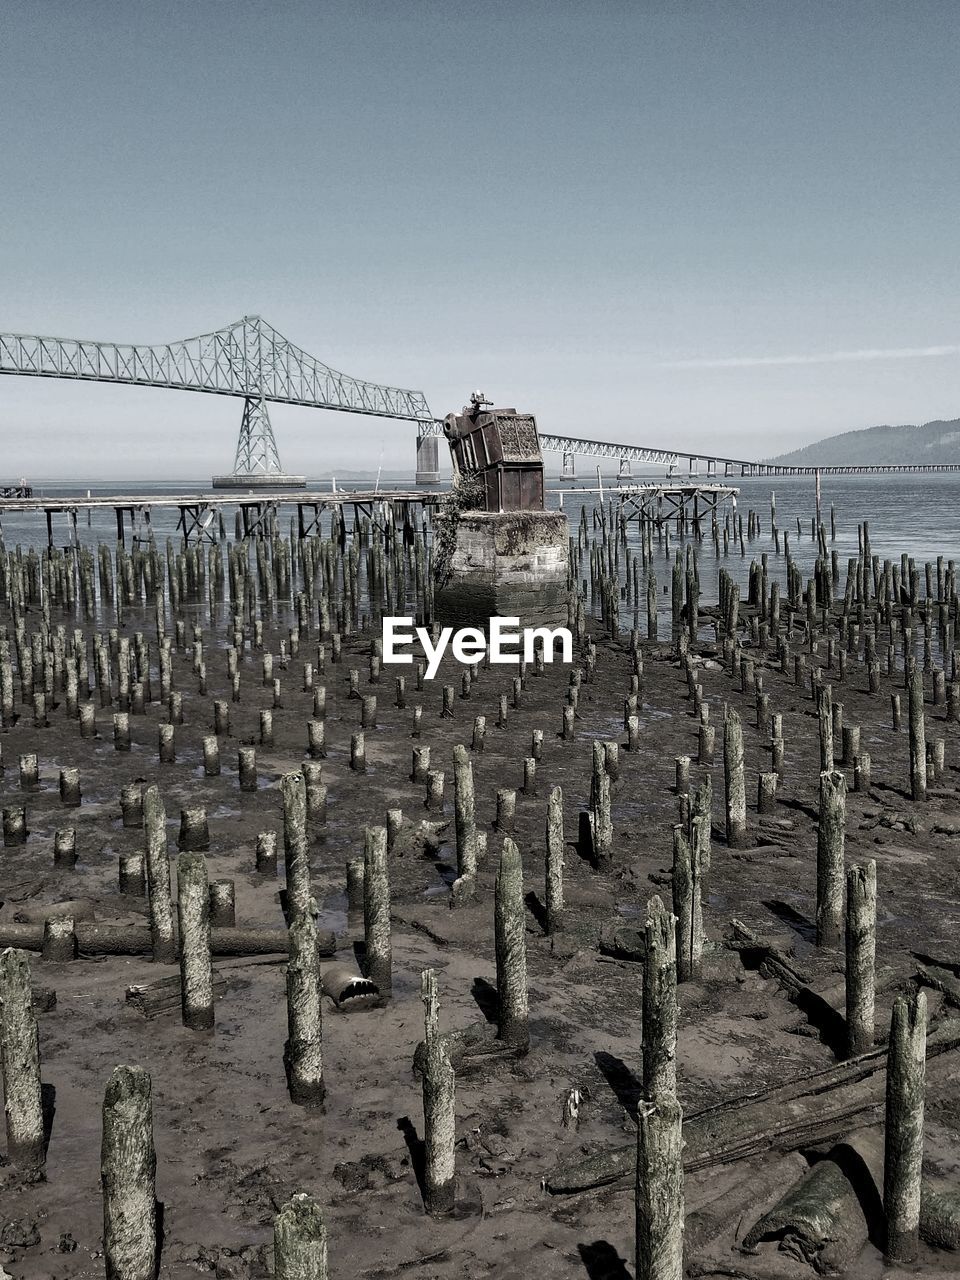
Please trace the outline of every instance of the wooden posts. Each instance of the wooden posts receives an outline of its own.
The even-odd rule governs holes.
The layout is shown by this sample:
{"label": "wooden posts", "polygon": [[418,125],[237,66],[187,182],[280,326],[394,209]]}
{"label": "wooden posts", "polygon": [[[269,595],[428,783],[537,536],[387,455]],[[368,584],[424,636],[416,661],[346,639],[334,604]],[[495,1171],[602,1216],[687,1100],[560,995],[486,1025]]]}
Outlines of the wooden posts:
{"label": "wooden posts", "polygon": [[684,1223],[682,1111],[674,1095],[667,1092],[653,1101],[641,1101],[638,1111],[636,1186],[636,1280],[682,1280]]}
{"label": "wooden posts", "polygon": [[824,684],[819,687],[818,694],[818,716],[820,759],[820,772],[833,770],[834,760],[833,714],[831,684]]}
{"label": "wooden posts", "polygon": [[258,789],[256,751],[253,746],[240,746],[238,750],[238,765],[239,785],[240,791],[254,792]]}
{"label": "wooden posts", "polygon": [[3,847],[15,847],[25,844],[28,833],[26,823],[26,809],[22,806],[11,806],[2,810]]}
{"label": "wooden posts", "polygon": [[277,876],[277,834],[273,831],[258,832],[255,854],[255,867],[258,874],[269,876]]}
{"label": "wooden posts", "polygon": [[529,1045],[527,984],[526,973],[525,907],[523,892],[523,869],[519,851],[513,840],[508,837],[504,839],[495,888],[495,941],[499,1013],[498,1036],[501,1041],[521,1052],[526,1052]]}
{"label": "wooden posts", "polygon": [[445,776],[443,771],[431,769],[427,776],[424,806],[430,811],[442,813],[444,805],[444,790]]}
{"label": "wooden posts", "polygon": [[412,760],[411,781],[418,783],[426,783],[428,774],[430,770],[430,747],[413,747]]}
{"label": "wooden posts", "polygon": [[320,1208],[307,1194],[297,1192],[279,1212],[274,1221],[275,1280],[328,1280],[327,1249],[327,1234]]}
{"label": "wooden posts", "polygon": [[289,957],[286,978],[288,1029],[284,1058],[289,1094],[294,1103],[312,1108],[321,1107],[324,1097],[322,1050],[322,1028],[321,985],[316,928],[311,912],[307,910],[298,915],[291,923],[289,931]]}
{"label": "wooden posts", "polygon": [[646,938],[642,1007],[643,1082],[644,1097],[654,1102],[676,1091],[677,977],[675,918],[665,908],[659,896],[654,896],[647,902]]}
{"label": "wooden posts", "polygon": [[847,1054],[852,1057],[866,1052],[873,1047],[874,1032],[876,922],[876,864],[873,859],[860,866],[853,866],[847,871],[846,954],[846,1012]]}
{"label": "wooden posts", "polygon": [[762,815],[768,815],[775,812],[779,776],[776,771],[760,772],[758,779],[758,798],[757,803],[758,813]]}
{"label": "wooden posts", "polygon": [[473,770],[466,747],[459,743],[453,750],[454,770],[454,811],[458,877],[475,875],[477,867],[475,797]]}
{"label": "wooden posts", "polygon": [[209,849],[210,842],[206,808],[201,805],[193,805],[181,810],[180,826],[178,838],[178,849],[182,852],[196,852]]}
{"label": "wooden posts", "polygon": [[146,863],[151,940],[154,963],[176,964],[177,952],[174,936],[169,864],[167,850],[165,811],[157,787],[153,784],[143,792],[143,808],[146,843]]}
{"label": "wooden posts", "polygon": [[150,1075],[141,1067],[120,1065],[114,1069],[105,1091],[102,1118],[101,1175],[103,1191],[104,1257],[107,1280],[155,1280],[157,1268],[157,1233],[155,1183],[156,1161],[154,1142]]}
{"label": "wooden posts", "polygon": [[914,801],[926,800],[927,776],[924,713],[924,699],[922,671],[918,666],[911,674],[909,680],[909,736],[911,796]]}
{"label": "wooden posts", "polygon": [[561,926],[564,908],[563,890],[564,838],[562,788],[556,786],[551,789],[548,805],[546,825],[545,893],[546,930],[549,935],[555,933]]}
{"label": "wooden posts", "polygon": [[609,862],[613,853],[613,829],[611,803],[611,781],[607,766],[605,744],[594,739],[592,753],[592,767],[589,818],[591,854],[595,863],[601,865]]}
{"label": "wooden posts", "polygon": [[45,1159],[38,1027],[33,1007],[29,961],[25,952],[9,948],[0,953],[0,1066],[3,1071],[7,1158],[26,1182],[42,1178]]}
{"label": "wooden posts", "polygon": [[704,940],[701,893],[701,873],[699,841],[693,844],[687,840],[681,824],[673,827],[673,869],[672,874],[673,908],[676,919],[676,966],[678,983],[688,981],[699,976]]}
{"label": "wooden posts", "polygon": [[835,946],[841,940],[843,928],[843,910],[846,778],[842,771],[830,770],[820,774],[817,871],[817,946]]}
{"label": "wooden posts", "polygon": [[747,837],[743,734],[739,715],[731,708],[727,708],[724,719],[724,737],[723,742],[726,826],[727,843],[730,847],[739,848],[745,845]]}
{"label": "wooden posts", "polygon": [[888,1050],[886,1092],[884,1179],[884,1206],[887,1226],[886,1257],[892,1261],[908,1263],[916,1256],[919,1230],[923,1141],[927,1006],[924,991],[917,991],[909,998],[899,995],[894,1002]]}
{"label": "wooden posts", "polygon": [[496,813],[494,825],[497,830],[505,834],[512,832],[516,813],[516,792],[510,788],[499,788],[496,794]]}
{"label": "wooden posts", "polygon": [[455,1074],[439,1030],[437,983],[436,970],[428,969],[421,973],[421,997],[424,1005],[425,1027],[425,1054],[422,1078],[424,1125],[424,1203],[427,1213],[436,1216],[452,1211],[455,1201]]}
{"label": "wooden posts", "polygon": [[61,768],[59,776],[59,792],[61,803],[66,807],[77,807],[81,805],[81,799],[80,772],[78,768]]}
{"label": "wooden posts", "polygon": [[309,859],[306,832],[306,783],[302,771],[286,773],[281,780],[281,789],[283,804],[283,824],[288,914],[292,920],[309,910],[311,889]]}
{"label": "wooden posts", "polygon": [[387,833],[385,827],[367,827],[364,834],[364,919],[366,976],[375,983],[382,994],[388,994],[392,986],[392,946],[391,942],[389,870],[387,858]]}
{"label": "wooden posts", "polygon": [[191,1030],[211,1030],[214,1025],[214,1005],[210,943],[209,888],[205,859],[201,853],[180,853],[177,862],[178,897],[177,907],[180,942],[181,1002],[183,1024]]}

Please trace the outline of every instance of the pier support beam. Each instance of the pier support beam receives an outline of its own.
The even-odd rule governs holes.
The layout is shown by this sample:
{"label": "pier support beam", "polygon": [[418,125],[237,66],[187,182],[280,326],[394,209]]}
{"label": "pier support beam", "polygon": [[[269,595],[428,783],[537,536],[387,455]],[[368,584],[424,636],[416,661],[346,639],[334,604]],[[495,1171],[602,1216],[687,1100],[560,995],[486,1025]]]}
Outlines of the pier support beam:
{"label": "pier support beam", "polygon": [[415,479],[417,484],[437,484],[440,478],[439,467],[439,451],[438,446],[439,436],[418,435],[416,447],[416,472]]}

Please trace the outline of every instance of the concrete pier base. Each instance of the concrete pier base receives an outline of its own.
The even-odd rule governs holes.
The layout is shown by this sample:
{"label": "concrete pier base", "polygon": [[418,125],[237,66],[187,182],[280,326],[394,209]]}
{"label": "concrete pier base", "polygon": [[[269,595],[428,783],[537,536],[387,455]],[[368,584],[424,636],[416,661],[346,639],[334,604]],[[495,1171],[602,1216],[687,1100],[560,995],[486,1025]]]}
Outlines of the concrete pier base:
{"label": "concrete pier base", "polygon": [[539,623],[565,624],[567,617],[567,581],[569,550],[568,522],[563,512],[528,511],[510,512],[471,511],[460,515],[449,577],[435,595],[436,619],[444,626],[482,625],[492,616],[519,616],[522,626]]}
{"label": "concrete pier base", "polygon": [[216,490],[233,489],[246,491],[253,490],[279,491],[293,489],[304,489],[306,485],[306,477],[297,475],[254,473],[230,473],[212,477],[212,488]]}
{"label": "concrete pier base", "polygon": [[415,479],[417,484],[438,484],[440,479],[439,462],[439,436],[422,436],[417,439],[416,452],[416,470]]}

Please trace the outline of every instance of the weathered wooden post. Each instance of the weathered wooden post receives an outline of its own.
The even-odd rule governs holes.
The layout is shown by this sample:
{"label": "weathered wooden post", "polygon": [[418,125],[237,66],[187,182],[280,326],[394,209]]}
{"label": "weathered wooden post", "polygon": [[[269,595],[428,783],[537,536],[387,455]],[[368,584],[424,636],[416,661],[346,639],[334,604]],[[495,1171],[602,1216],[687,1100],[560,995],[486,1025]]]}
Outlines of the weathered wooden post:
{"label": "weathered wooden post", "polygon": [[211,1030],[214,1025],[214,1004],[210,947],[209,888],[205,859],[201,853],[180,853],[177,862],[178,901],[177,906],[180,945],[181,1002],[183,1024],[191,1030]]}
{"label": "weathered wooden post", "polygon": [[422,1079],[425,1160],[424,1179],[424,1200],[426,1211],[433,1216],[451,1212],[455,1201],[455,1074],[439,1031],[437,979],[435,970],[429,969],[421,973],[421,989],[425,1018],[425,1056]]}
{"label": "weathered wooden post", "polygon": [[683,1280],[684,1206],[682,1112],[674,1094],[665,1092],[654,1101],[641,1101],[638,1111],[637,1166],[636,1173],[636,1280]]}
{"label": "weathered wooden post", "polygon": [[740,717],[732,708],[727,708],[724,720],[724,735],[723,739],[726,831],[727,842],[730,847],[739,848],[745,844],[747,838],[743,735]]}
{"label": "weathered wooden post", "polygon": [[876,922],[876,862],[870,859],[862,866],[851,866],[847,872],[846,953],[846,1013],[847,1055],[854,1056],[866,1052],[873,1047],[874,1033]]}
{"label": "weathered wooden post", "polygon": [[281,783],[286,883],[287,895],[287,910],[292,920],[309,910],[311,889],[308,846],[306,832],[306,783],[302,772],[292,771],[282,776]]}
{"label": "weathered wooden post", "polygon": [[642,1004],[643,1084],[645,1097],[654,1102],[676,1090],[677,977],[675,919],[666,909],[660,897],[655,895],[647,902],[646,939]]}
{"label": "weathered wooden post", "polygon": [[312,914],[307,910],[296,917],[291,923],[289,931],[289,957],[286,979],[288,1034],[284,1055],[284,1060],[290,1097],[294,1103],[312,1108],[322,1107],[324,1097],[322,1046],[322,1029],[321,984],[316,927]]}
{"label": "weathered wooden post", "polygon": [[527,981],[526,972],[525,906],[523,892],[523,868],[519,850],[513,840],[508,837],[504,839],[495,887],[495,940],[499,1015],[498,1038],[523,1053],[529,1046]]}
{"label": "weathered wooden post", "polygon": [[241,791],[254,792],[258,789],[256,751],[253,746],[240,746],[238,750],[238,765],[239,787]]}
{"label": "weathered wooden post", "polygon": [[364,834],[364,915],[366,976],[374,982],[382,994],[388,994],[392,986],[392,959],[389,868],[387,857],[387,833],[385,827],[367,827]]}
{"label": "weathered wooden post", "polygon": [[148,901],[153,961],[158,963],[173,964],[177,962],[177,950],[173,926],[173,916],[165,819],[165,810],[156,785],[150,785],[143,793]]}
{"label": "weathered wooden post", "polygon": [[822,684],[818,690],[818,716],[820,759],[820,772],[833,770],[834,762],[834,749],[832,687],[830,684]]}
{"label": "weathered wooden post", "polygon": [[843,935],[843,914],[846,778],[838,769],[820,773],[817,861],[817,946],[833,946],[839,943]]}
{"label": "weathered wooden post", "polygon": [[274,1219],[274,1280],[328,1280],[327,1234],[320,1208],[314,1200],[304,1193],[296,1193],[283,1207]]}
{"label": "weathered wooden post", "polygon": [[922,668],[916,667],[909,677],[909,737],[911,794],[914,801],[925,800],[927,791],[927,775],[924,712],[924,696]]}
{"label": "weathered wooden post", "polygon": [[150,1075],[141,1067],[120,1065],[115,1068],[105,1090],[102,1117],[101,1176],[103,1192],[103,1231],[104,1257],[107,1280],[155,1280],[157,1269],[157,1234],[155,1180],[156,1167]]}
{"label": "weathered wooden post", "polygon": [[672,881],[673,907],[675,918],[677,982],[684,982],[699,976],[703,949],[704,935],[702,913],[700,851],[687,840],[682,825],[675,825],[673,829],[673,860]]}
{"label": "weathered wooden post", "polygon": [[475,875],[477,870],[475,796],[473,770],[466,747],[459,743],[454,748],[454,811],[458,877]]}
{"label": "weathered wooden post", "polygon": [[0,955],[0,1066],[3,1071],[7,1153],[7,1160],[27,1182],[42,1179],[45,1159],[38,1024],[33,1007],[29,958],[25,952],[8,947]]}
{"label": "weathered wooden post", "polygon": [[180,826],[178,838],[178,850],[182,852],[197,852],[209,849],[210,844],[208,823],[206,809],[201,805],[193,805],[181,810]]}
{"label": "weathered wooden post", "polygon": [[886,1255],[889,1260],[907,1263],[914,1259],[917,1251],[919,1230],[923,1144],[927,1005],[925,993],[920,989],[910,997],[898,996],[894,1002],[888,1050],[886,1089],[884,1183],[884,1206],[887,1226]]}
{"label": "weathered wooden post", "polygon": [[563,810],[563,796],[561,787],[556,786],[551,789],[548,805],[546,828],[545,889],[546,931],[552,935],[561,927],[564,909],[563,889],[564,839]]}

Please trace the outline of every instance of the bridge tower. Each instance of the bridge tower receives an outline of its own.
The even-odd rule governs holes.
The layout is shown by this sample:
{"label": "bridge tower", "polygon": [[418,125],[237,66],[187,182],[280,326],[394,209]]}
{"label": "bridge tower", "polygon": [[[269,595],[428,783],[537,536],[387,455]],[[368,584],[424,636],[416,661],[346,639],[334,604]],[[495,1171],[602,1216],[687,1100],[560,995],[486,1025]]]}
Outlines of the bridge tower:
{"label": "bridge tower", "polygon": [[416,445],[416,466],[415,481],[418,485],[423,484],[438,484],[440,479],[439,461],[438,436],[434,434],[426,434],[421,426],[418,435]]}
{"label": "bridge tower", "polygon": [[261,392],[245,396],[233,472],[213,477],[212,484],[214,489],[237,488],[305,488],[306,477],[285,474],[282,469],[265,398]]}

